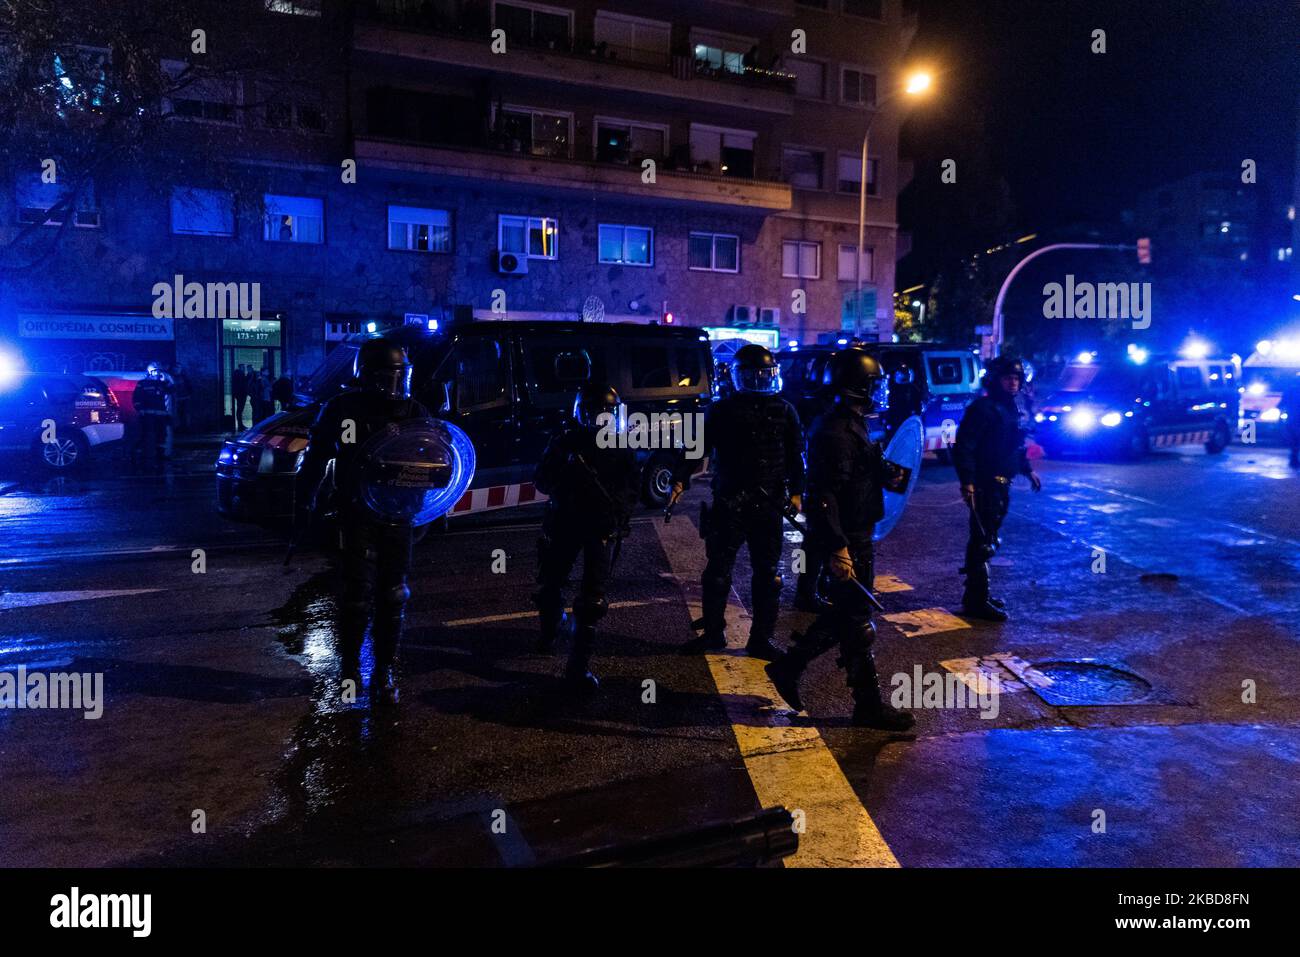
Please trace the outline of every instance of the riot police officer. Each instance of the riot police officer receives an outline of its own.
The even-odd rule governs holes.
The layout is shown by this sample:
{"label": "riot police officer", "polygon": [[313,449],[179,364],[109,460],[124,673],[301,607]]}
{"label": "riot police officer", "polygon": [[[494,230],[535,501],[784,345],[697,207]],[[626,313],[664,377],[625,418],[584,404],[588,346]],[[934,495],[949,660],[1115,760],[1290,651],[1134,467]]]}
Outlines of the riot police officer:
{"label": "riot police officer", "polygon": [[825,559],[823,591],[827,605],[804,634],[792,634],[792,647],[765,669],[780,694],[792,707],[803,710],[797,686],[808,663],[837,644],[854,701],[852,724],[887,730],[904,731],[914,723],[911,715],[889,708],[881,698],[871,647],[875,632],[870,594],[874,573],[873,535],[876,523],[885,516],[883,490],[902,491],[907,487],[909,471],[886,460],[880,444],[870,439],[865,416],[888,405],[886,380],[878,361],[861,349],[851,348],[834,353],[827,363],[826,383],[835,400],[831,410],[816,419],[809,433],[806,549]]}
{"label": "riot police officer", "polygon": [[372,704],[390,704],[397,700],[392,668],[403,629],[405,606],[410,596],[407,578],[411,561],[412,528],[408,525],[382,523],[363,503],[360,471],[366,442],[394,423],[430,417],[426,407],[411,397],[411,366],[404,348],[380,338],[363,341],[354,361],[354,386],[326,402],[310,430],[308,444],[297,475],[295,521],[300,529],[308,523],[312,509],[320,511],[326,483],[321,483],[328,464],[333,459],[333,500],[339,519],[341,588],[337,612],[343,678],[355,680],[360,673],[360,655],[367,627],[370,623],[374,663],[370,687]]}
{"label": "riot police officer", "polygon": [[[781,385],[778,365],[770,352],[759,344],[749,344],[735,352],[732,370],[734,393],[710,406],[702,430],[704,455],[711,455],[713,504],[702,511],[701,534],[705,541],[707,558],[702,581],[702,634],[683,645],[682,653],[691,654],[726,648],[725,609],[739,547],[747,544],[752,571],[751,594],[752,620],[746,650],[752,656],[770,658],[775,652],[773,641],[783,580],[779,570],[783,537],[783,509],[801,509],[805,469],[803,432],[795,409],[778,395]],[[692,463],[682,457],[674,476],[673,499],[679,497],[688,482]]]}
{"label": "riot police officer", "polygon": [[171,408],[174,390],[172,382],[158,362],[152,361],[147,364],[145,377],[136,384],[132,394],[133,405],[136,411],[138,432],[136,441],[132,451],[132,457],[136,464],[151,466],[157,471],[163,468],[163,459],[167,457],[167,437],[171,422]]}
{"label": "riot police officer", "polygon": [[965,588],[961,605],[964,615],[990,621],[1006,621],[1008,617],[1003,601],[990,597],[988,561],[998,549],[1000,528],[1008,510],[1011,480],[1018,474],[1027,476],[1035,493],[1041,489],[1041,482],[1028,461],[1017,398],[1025,380],[1024,365],[1017,359],[999,355],[985,365],[984,380],[985,394],[967,407],[958,429],[953,456],[963,499],[969,511],[969,535],[965,555]]}
{"label": "riot police officer", "polygon": [[583,559],[583,577],[573,607],[575,619],[572,644],[565,674],[566,683],[575,691],[588,692],[598,689],[600,680],[589,670],[598,622],[607,612],[606,589],[616,555],[628,530],[631,512],[637,500],[639,473],[634,452],[623,441],[626,415],[617,391],[606,383],[587,382],[576,395],[571,422],[551,439],[538,465],[534,481],[538,490],[549,496],[538,548],[538,590],[534,597],[541,627],[539,651],[551,652],[564,619],[564,590],[579,553]]}

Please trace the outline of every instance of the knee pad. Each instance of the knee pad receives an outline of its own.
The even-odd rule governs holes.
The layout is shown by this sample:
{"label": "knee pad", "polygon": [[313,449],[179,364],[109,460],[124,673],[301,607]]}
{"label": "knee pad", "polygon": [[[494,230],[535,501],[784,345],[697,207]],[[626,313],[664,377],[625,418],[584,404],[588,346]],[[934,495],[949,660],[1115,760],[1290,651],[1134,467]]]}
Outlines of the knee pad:
{"label": "knee pad", "polygon": [[592,624],[604,617],[608,609],[608,601],[602,597],[597,599],[585,598],[580,596],[575,602],[574,607],[575,616],[579,625],[585,625]]}

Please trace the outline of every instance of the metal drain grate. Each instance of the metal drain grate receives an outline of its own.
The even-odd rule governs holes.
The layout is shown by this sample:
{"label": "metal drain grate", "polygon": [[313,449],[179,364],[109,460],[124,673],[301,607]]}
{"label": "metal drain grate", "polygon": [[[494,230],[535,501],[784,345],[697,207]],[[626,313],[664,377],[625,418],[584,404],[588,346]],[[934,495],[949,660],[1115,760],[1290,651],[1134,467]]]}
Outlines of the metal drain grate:
{"label": "metal drain grate", "polygon": [[1132,704],[1147,701],[1152,694],[1153,688],[1151,684],[1136,674],[1115,666],[1087,660],[1057,660],[1035,663],[1030,667],[1043,679],[1030,682],[1030,687],[1049,704],[1059,706],[1087,706]]}

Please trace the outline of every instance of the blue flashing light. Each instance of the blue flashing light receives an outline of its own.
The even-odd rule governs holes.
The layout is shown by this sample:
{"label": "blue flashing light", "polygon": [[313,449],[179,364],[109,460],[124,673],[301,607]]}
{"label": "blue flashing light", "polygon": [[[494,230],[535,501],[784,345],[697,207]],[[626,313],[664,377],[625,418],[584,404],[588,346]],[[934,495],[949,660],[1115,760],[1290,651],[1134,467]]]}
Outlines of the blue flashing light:
{"label": "blue flashing light", "polygon": [[848,342],[847,338],[838,338],[836,341],[838,346],[846,346]]}
{"label": "blue flashing light", "polygon": [[1075,361],[1080,364],[1087,365],[1093,361],[1093,353],[1088,351],[1084,351],[1077,354]]}
{"label": "blue flashing light", "polygon": [[17,357],[5,351],[0,351],[0,390],[8,389],[16,383],[22,367]]}
{"label": "blue flashing light", "polygon": [[1123,418],[1119,412],[1112,411],[1101,416],[1100,421],[1101,425],[1107,427],[1115,427],[1119,425]]}
{"label": "blue flashing light", "polygon": [[369,321],[366,326],[367,332],[371,333],[375,333],[377,330],[377,323],[373,321]]}
{"label": "blue flashing light", "polygon": [[427,323],[427,328],[431,331],[437,331],[439,327],[439,320],[435,318],[430,318]]}

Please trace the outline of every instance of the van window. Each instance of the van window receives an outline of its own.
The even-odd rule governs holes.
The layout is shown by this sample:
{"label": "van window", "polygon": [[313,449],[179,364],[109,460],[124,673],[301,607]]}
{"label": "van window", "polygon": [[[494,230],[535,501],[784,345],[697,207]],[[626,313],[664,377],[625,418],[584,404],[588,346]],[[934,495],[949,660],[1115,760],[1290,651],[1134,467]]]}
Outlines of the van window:
{"label": "van window", "polygon": [[928,361],[930,384],[935,385],[960,385],[963,379],[962,357],[930,357]]}
{"label": "van window", "polygon": [[701,351],[697,346],[680,343],[674,346],[676,387],[700,390],[705,387],[704,369],[701,360]]}
{"label": "van window", "polygon": [[504,403],[507,383],[507,355],[500,342],[495,338],[488,336],[468,336],[456,342],[455,353],[456,385],[456,406],[459,411],[467,411]]}
{"label": "van window", "polygon": [[1194,366],[1178,366],[1176,370],[1177,384],[1180,391],[1197,391],[1203,388],[1203,384],[1200,369]]}
{"label": "van window", "polygon": [[670,359],[670,352],[666,342],[639,342],[630,351],[631,388],[635,390],[668,388],[672,386]]}
{"label": "van window", "polygon": [[556,408],[572,404],[579,383],[560,380],[556,374],[556,357],[564,354],[585,353],[589,359],[592,380],[607,380],[604,343],[600,341],[584,340],[572,335],[529,335],[522,338],[526,386],[530,400],[539,407]]}

